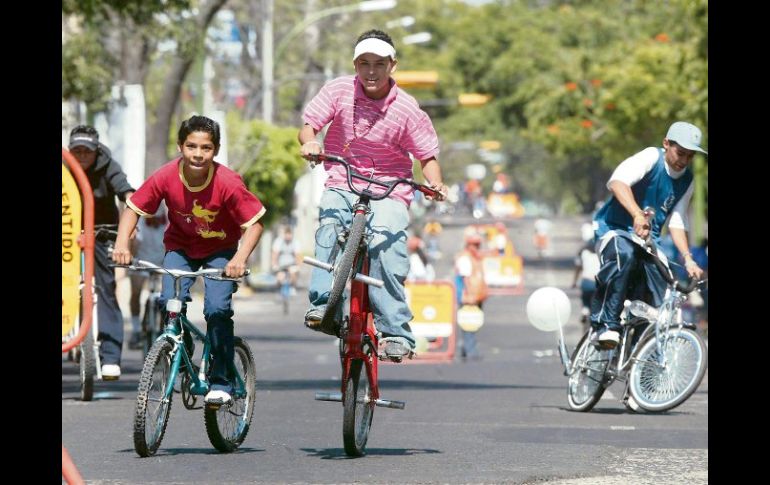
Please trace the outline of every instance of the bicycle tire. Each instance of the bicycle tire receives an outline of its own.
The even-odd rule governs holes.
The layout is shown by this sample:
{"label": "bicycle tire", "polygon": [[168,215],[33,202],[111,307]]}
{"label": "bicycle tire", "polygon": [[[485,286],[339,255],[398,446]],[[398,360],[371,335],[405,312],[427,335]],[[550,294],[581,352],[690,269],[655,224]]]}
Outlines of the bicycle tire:
{"label": "bicycle tire", "polygon": [[609,365],[609,358],[608,351],[596,349],[591,343],[589,337],[590,331],[584,335],[573,353],[571,360],[572,368],[569,377],[567,389],[567,402],[571,410],[581,412],[589,412],[599,400],[606,389],[606,371]]}
{"label": "bicycle tire", "polygon": [[336,321],[339,308],[343,300],[343,296],[346,285],[353,272],[353,266],[356,256],[359,252],[365,229],[366,221],[366,215],[362,213],[354,215],[350,228],[348,236],[342,256],[334,264],[332,285],[327,302],[326,309],[321,321],[320,326],[323,332],[333,335],[338,335],[337,327],[339,326]]}
{"label": "bicycle tire", "polygon": [[79,372],[80,374],[80,396],[82,401],[91,401],[93,398],[94,384],[94,377],[96,374],[96,358],[94,344],[93,334],[90,328],[81,342],[80,347]]}
{"label": "bicycle tire", "polygon": [[343,418],[343,437],[345,453],[349,456],[365,456],[365,449],[372,421],[375,404],[374,400],[369,400],[370,394],[370,385],[367,372],[362,360],[358,359],[350,361],[350,373],[347,380],[345,390]]}
{"label": "bicycle tire", "polygon": [[[154,343],[144,363],[139,382],[135,411],[133,437],[135,450],[140,457],[148,457],[154,455],[161,443],[168,423],[173,397],[173,392],[167,392],[168,378],[170,374],[172,361],[171,354],[173,347],[172,343],[164,339]],[[167,402],[163,397],[168,394]],[[153,403],[158,403],[154,408]]]}
{"label": "bicycle tire", "polygon": [[635,358],[629,373],[629,390],[631,395],[642,410],[650,412],[663,412],[674,408],[689,398],[699,386],[707,367],[707,348],[701,337],[695,331],[688,329],[679,329],[666,342],[663,351],[669,364],[664,370],[657,364],[658,350],[654,333],[638,344]]}
{"label": "bicycle tire", "polygon": [[[256,368],[252,351],[246,342],[239,337],[234,337],[235,365],[237,371],[244,380],[246,395],[242,397],[233,396],[232,404],[220,406],[217,410],[208,407],[204,407],[204,420],[207,434],[212,445],[221,452],[232,452],[242,444],[248,432],[251,422],[254,409],[256,385]],[[240,360],[240,369],[237,365]]]}

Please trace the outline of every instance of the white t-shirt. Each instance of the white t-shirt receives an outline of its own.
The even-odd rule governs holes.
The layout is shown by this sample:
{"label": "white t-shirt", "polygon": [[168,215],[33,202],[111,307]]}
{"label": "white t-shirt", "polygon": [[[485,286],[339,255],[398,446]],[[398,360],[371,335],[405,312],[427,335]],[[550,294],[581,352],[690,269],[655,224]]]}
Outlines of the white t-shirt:
{"label": "white t-shirt", "polygon": [[299,247],[297,241],[293,239],[287,243],[283,237],[279,237],[273,241],[272,252],[279,252],[278,259],[278,267],[288,267],[296,264],[296,256],[299,252]]}
{"label": "white t-shirt", "polygon": [[600,269],[600,261],[598,255],[594,252],[585,248],[583,248],[576,259],[576,265],[580,265],[582,267],[581,274],[581,279],[593,280]]}
{"label": "white t-shirt", "polygon": [[138,222],[137,226],[136,245],[136,251],[135,258],[148,261],[158,265],[162,265],[165,252],[165,247],[163,241],[166,225],[152,227],[147,225],[145,217],[141,217]]}

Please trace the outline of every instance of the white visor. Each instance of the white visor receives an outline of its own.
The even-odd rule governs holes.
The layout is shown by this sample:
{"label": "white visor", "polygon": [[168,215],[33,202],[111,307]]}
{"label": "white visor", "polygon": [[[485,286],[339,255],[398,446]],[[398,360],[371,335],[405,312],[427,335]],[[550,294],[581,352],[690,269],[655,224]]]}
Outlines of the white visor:
{"label": "white visor", "polygon": [[354,61],[361,55],[365,53],[372,53],[382,57],[390,57],[395,60],[396,54],[394,47],[381,39],[373,38],[367,38],[357,44],[354,50]]}

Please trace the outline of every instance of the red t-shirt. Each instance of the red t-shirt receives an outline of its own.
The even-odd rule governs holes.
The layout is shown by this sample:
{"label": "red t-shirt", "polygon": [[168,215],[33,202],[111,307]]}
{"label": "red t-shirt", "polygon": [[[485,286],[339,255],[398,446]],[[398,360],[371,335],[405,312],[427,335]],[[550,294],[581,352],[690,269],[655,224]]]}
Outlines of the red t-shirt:
{"label": "red t-shirt", "polygon": [[217,162],[213,162],[207,180],[200,186],[192,187],[184,180],[181,157],[167,163],[151,175],[127,201],[127,205],[141,216],[153,215],[163,199],[167,205],[169,224],[163,237],[166,251],[183,250],[188,257],[199,259],[225,249],[236,249],[243,230],[258,221],[266,211],[259,199],[247,189],[239,174]]}

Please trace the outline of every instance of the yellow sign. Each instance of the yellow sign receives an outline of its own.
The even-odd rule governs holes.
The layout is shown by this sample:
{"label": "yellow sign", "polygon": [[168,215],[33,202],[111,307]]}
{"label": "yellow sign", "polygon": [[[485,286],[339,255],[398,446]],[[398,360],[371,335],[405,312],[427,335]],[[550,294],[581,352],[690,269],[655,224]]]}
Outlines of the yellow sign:
{"label": "yellow sign", "polygon": [[62,238],[61,242],[62,248],[62,337],[70,334],[74,328],[78,316],[80,304],[81,252],[77,239],[80,234],[82,221],[81,198],[77,184],[67,168],[62,163]]}
{"label": "yellow sign", "polygon": [[517,195],[513,193],[490,193],[487,199],[487,209],[492,216],[498,218],[507,218],[505,217],[516,218],[524,216],[524,209],[519,200]]}
{"label": "yellow sign", "polygon": [[519,285],[522,281],[522,258],[519,256],[488,256],[483,258],[482,263],[484,270],[485,281],[489,287],[513,287]]}
{"label": "yellow sign", "polygon": [[405,287],[406,301],[414,316],[410,324],[415,336],[432,337],[448,337],[453,333],[455,289],[451,284],[415,283],[406,282]]}

